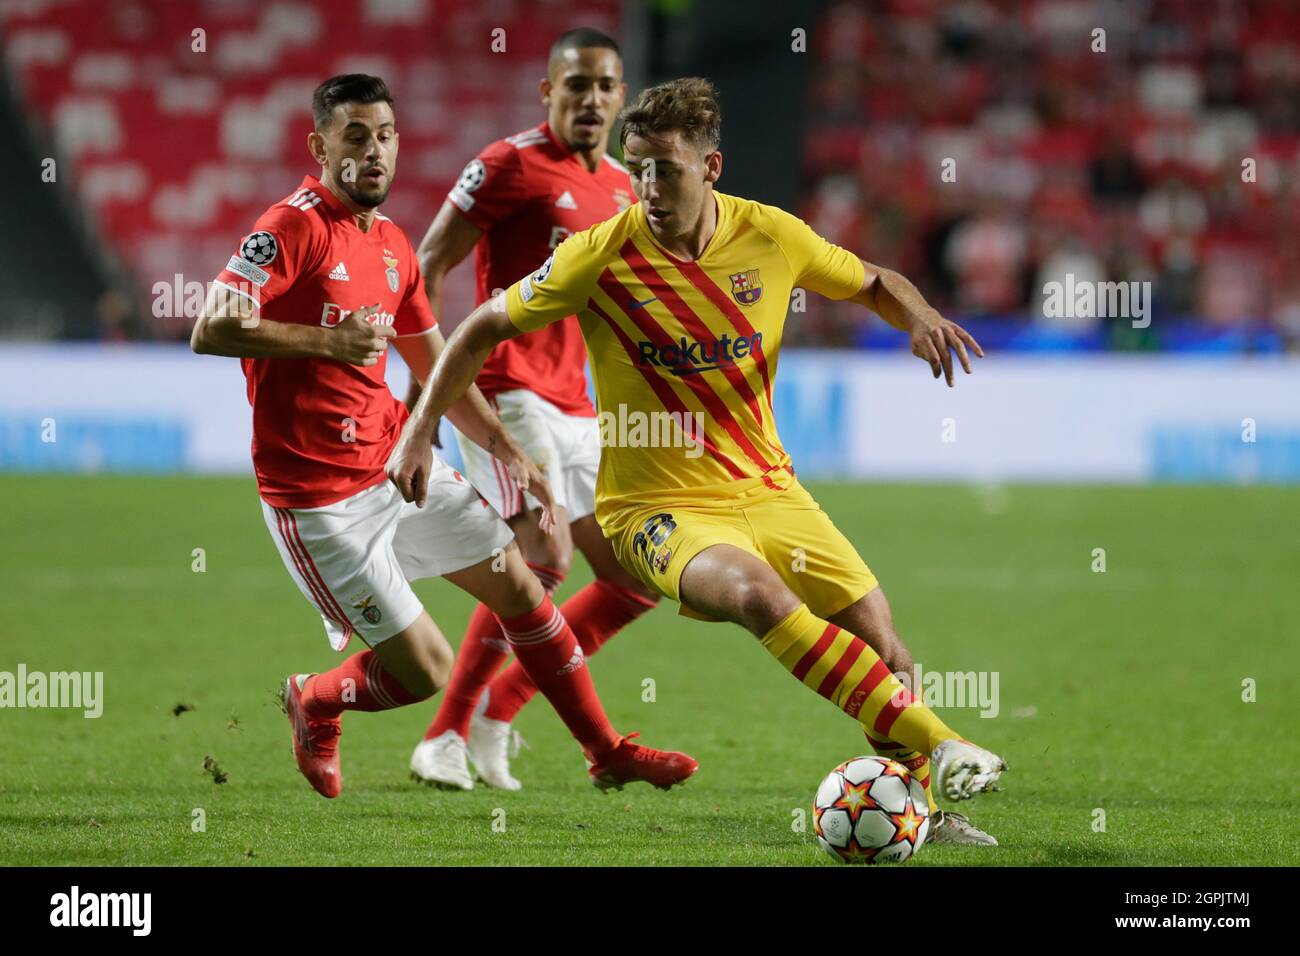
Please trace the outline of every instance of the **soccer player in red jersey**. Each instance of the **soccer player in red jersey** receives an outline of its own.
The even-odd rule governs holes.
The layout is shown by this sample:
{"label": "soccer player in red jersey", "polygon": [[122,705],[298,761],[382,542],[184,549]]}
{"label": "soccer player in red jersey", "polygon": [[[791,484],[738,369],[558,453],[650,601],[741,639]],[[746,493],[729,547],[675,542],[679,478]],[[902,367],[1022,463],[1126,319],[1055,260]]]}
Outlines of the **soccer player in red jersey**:
{"label": "soccer player in red jersey", "polygon": [[[299,768],[321,795],[335,797],[342,787],[337,746],[343,710],[387,710],[426,699],[447,684],[453,661],[451,647],[408,585],[411,579],[441,575],[490,607],[520,661],[585,750],[593,783],[603,788],[641,779],[665,788],[686,778],[697,766],[692,757],[643,747],[615,733],[604,715],[575,635],[523,560],[508,527],[459,474],[435,459],[427,475],[430,490],[408,506],[383,472],[408,414],[384,383],[386,350],[391,341],[418,379],[427,377],[443,345],[409,239],[377,210],[391,188],[398,150],[391,95],[381,79],[355,73],[327,79],[314,93],[309,149],[323,171],[262,214],[217,279],[191,337],[195,352],[240,357],[253,410],[253,459],[266,523],[292,577],[323,618],[332,647],[342,652],[355,633],[367,646],[330,672],[290,675],[282,690]],[[468,394],[447,417],[499,458],[508,474],[540,499],[549,525],[550,492],[532,464],[478,394]]]}
{"label": "soccer player in red jersey", "polygon": [[[548,117],[539,125],[488,145],[466,166],[421,243],[419,255],[432,309],[440,313],[444,276],[474,250],[478,304],[537,267],[565,237],[607,219],[635,201],[627,170],[606,154],[607,140],[626,93],[618,44],[602,32],[583,28],[565,33],[554,42],[540,92]],[[569,571],[576,545],[596,577],[561,606],[585,654],[591,655],[612,635],[656,604],[658,597],[622,568],[594,519],[594,492],[600,453],[599,431],[584,372],[586,351],[576,318],[570,317],[534,335],[505,342],[493,351],[476,382],[509,431],[546,476],[557,503],[557,524],[553,535],[540,530],[538,501],[513,480],[506,469],[461,430],[458,435],[466,476],[509,523],[531,568],[549,591],[559,586]],[[412,756],[412,773],[443,788],[473,788],[467,756],[484,783],[513,791],[521,786],[509,770],[509,750],[518,743],[510,723],[537,689],[517,662],[497,673],[510,650],[489,610],[480,604],[473,615],[439,712]],[[416,382],[406,402],[413,408],[420,391]]]}

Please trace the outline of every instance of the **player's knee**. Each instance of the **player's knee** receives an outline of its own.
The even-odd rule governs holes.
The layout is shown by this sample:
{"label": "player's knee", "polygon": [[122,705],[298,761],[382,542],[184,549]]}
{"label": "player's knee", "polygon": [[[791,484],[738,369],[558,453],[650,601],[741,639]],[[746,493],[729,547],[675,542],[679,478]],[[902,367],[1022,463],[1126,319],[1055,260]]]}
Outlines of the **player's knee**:
{"label": "player's knee", "polygon": [[736,581],[734,587],[734,608],[739,623],[758,636],[763,636],[797,608],[801,602],[779,578],[768,580],[744,576]]}
{"label": "player's knee", "polygon": [[571,569],[573,556],[571,548],[565,548],[561,542],[553,540],[546,540],[534,549],[535,553],[529,556],[529,564],[541,565],[551,580],[545,582],[555,588],[567,577]]}
{"label": "player's knee", "polygon": [[549,567],[554,574],[555,582],[555,588],[566,579],[572,567],[572,552],[566,554],[560,553],[553,554],[550,558]]}
{"label": "player's knee", "polygon": [[545,583],[557,585],[569,574],[573,559],[573,543],[566,528],[558,527],[550,534],[543,533],[538,526],[538,519],[535,513],[522,513],[515,516],[508,522],[515,535],[522,554],[529,564],[541,569],[548,579]]}

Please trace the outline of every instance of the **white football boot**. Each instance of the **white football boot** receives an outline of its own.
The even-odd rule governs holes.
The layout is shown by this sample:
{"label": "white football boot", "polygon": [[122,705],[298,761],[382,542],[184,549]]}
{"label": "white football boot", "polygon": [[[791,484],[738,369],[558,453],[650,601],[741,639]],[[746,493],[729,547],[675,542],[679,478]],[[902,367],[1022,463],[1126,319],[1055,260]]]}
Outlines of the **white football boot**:
{"label": "white football boot", "polygon": [[412,779],[443,789],[472,790],[474,785],[467,763],[467,743],[453,730],[448,730],[437,738],[421,741],[414,750],[410,765]]}
{"label": "white football boot", "polygon": [[965,815],[943,810],[937,808],[930,817],[930,827],[925,840],[926,844],[972,845],[997,846],[998,842],[993,836],[973,825]]}
{"label": "white football boot", "polygon": [[513,730],[510,723],[475,714],[471,721],[468,744],[469,756],[476,769],[478,778],[491,787],[511,791],[521,790],[522,784],[510,774],[509,762],[511,758],[517,756],[521,746],[528,746],[518,732]]}
{"label": "white football boot", "polygon": [[1005,761],[997,755],[966,740],[953,738],[942,742],[932,751],[931,760],[939,793],[952,801],[968,799],[978,792],[994,791],[998,789],[997,782],[1000,775],[1007,767]]}

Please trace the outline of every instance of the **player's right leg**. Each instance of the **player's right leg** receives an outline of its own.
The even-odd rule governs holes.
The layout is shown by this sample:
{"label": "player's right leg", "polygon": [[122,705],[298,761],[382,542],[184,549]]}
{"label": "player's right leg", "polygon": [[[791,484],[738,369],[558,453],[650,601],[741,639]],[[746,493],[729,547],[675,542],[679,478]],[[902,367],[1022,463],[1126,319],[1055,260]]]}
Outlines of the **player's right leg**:
{"label": "player's right leg", "polygon": [[[596,578],[571,596],[559,607],[588,659],[613,636],[654,606],[659,598],[620,566],[607,539],[603,537],[593,515],[588,514],[557,530],[556,535],[544,535],[538,527],[537,512],[531,510],[526,521],[521,514],[510,522],[529,567],[546,583],[537,566],[543,565],[566,573],[574,550],[581,550]],[[511,724],[538,690],[517,660],[498,672],[484,691],[481,705],[468,720],[468,750],[480,778],[493,787],[515,790],[522,786],[510,772],[510,760],[523,742]],[[458,682],[463,657],[457,659],[457,674],[440,710],[446,710]],[[593,489],[595,468],[590,476]]]}
{"label": "player's right leg", "polygon": [[[473,780],[465,760],[472,757],[478,777],[498,789],[517,790],[522,786],[509,772],[508,758],[512,747],[517,749],[520,740],[508,721],[487,714],[483,705],[491,705],[495,698],[487,691],[499,669],[509,656],[510,647],[493,612],[480,601],[472,613],[453,668],[450,682],[420,747],[421,756],[412,766],[414,776],[443,789],[473,789]],[[540,532],[537,517],[528,509],[506,520],[525,556],[527,565],[548,594],[556,588],[567,571],[573,549],[561,508],[554,541]],[[536,690],[516,662],[501,673],[512,675],[498,690],[513,701],[517,686],[526,686],[530,693]]]}
{"label": "player's right leg", "polygon": [[[472,745],[477,774],[492,786],[513,790],[521,787],[508,770],[509,745],[517,739],[505,719],[485,713],[497,697],[506,698],[502,706],[518,709],[534,689],[517,664],[506,669],[509,676],[490,693],[489,686],[510,655],[509,646],[492,611],[480,601],[472,613],[454,665],[451,682],[417,752],[426,754],[412,770],[425,781],[447,788],[472,788],[464,756]],[[574,553],[564,509],[563,486],[553,483],[557,506],[557,526],[553,535],[541,533],[535,501],[521,491],[499,460],[457,432],[465,477],[510,527],[529,567],[548,593],[555,590],[567,575]],[[558,462],[560,456],[533,396],[521,390],[500,394],[492,402],[507,429],[534,461],[547,465]]]}
{"label": "player's right leg", "polygon": [[[793,676],[850,715],[866,729],[932,756],[941,789],[958,799],[991,786],[995,776],[973,774],[970,755],[976,750],[910,693],[866,641],[815,615],[771,566],[756,554],[733,544],[715,544],[689,554],[675,585],[681,602],[697,613],[738,623],[760,638],[763,645]],[[694,551],[685,535],[677,541],[676,550]]]}
{"label": "player's right leg", "polygon": [[[458,433],[466,477],[506,519],[529,567],[548,591],[554,591],[568,575],[576,548],[584,553],[597,579],[570,596],[560,608],[586,658],[597,652],[610,637],[654,606],[658,598],[621,568],[594,520],[594,496],[600,457],[599,431],[595,418],[568,415],[534,393],[516,389],[500,394],[493,400],[504,426],[545,472],[555,500],[557,522],[553,534],[542,533],[539,523],[540,512],[531,496],[521,492],[496,459]],[[538,690],[518,661],[501,668],[508,648],[492,615],[481,603],[475,610],[456,659],[451,683],[425,736],[430,753],[446,751],[448,774],[461,781],[459,752],[466,749],[479,779],[494,787],[516,791],[521,785],[511,772],[510,761],[524,741],[511,725]],[[447,775],[437,766],[424,779],[442,780]]]}
{"label": "player's right leg", "polygon": [[604,713],[576,637],[546,591],[529,570],[516,546],[512,544],[503,551],[504,567],[495,558],[444,576],[492,609],[521,665],[579,742],[589,765],[588,774],[599,789],[621,789],[626,782],[645,781],[664,790],[682,782],[697,770],[699,764],[687,754],[650,748],[631,742],[636,733],[625,737],[616,734]]}

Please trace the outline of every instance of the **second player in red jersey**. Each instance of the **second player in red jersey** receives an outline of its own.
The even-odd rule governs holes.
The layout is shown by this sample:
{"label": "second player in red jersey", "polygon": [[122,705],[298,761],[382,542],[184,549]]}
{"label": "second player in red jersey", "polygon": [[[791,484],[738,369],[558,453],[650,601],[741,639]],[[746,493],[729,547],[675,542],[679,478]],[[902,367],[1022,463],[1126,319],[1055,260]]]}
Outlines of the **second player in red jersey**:
{"label": "second player in red jersey", "polygon": [[[622,165],[603,152],[589,169],[589,161],[556,136],[549,121],[491,144],[466,166],[447,200],[470,226],[484,234],[475,244],[476,299],[479,304],[536,268],[565,237],[610,217],[633,203],[629,175]],[[529,389],[569,415],[596,415],[588,394],[584,370],[586,351],[576,320],[567,320],[549,328],[534,341],[509,341],[493,352],[475,384],[489,398],[509,389]]]}
{"label": "second player in red jersey", "polygon": [[[432,310],[439,313],[445,275],[474,250],[479,304],[536,269],[568,237],[614,215],[634,202],[635,194],[626,169],[606,153],[609,134],[626,93],[618,44],[599,31],[577,28],[554,42],[539,92],[548,117],[537,126],[490,144],[466,165],[421,244],[419,255]],[[476,383],[493,404],[505,428],[542,470],[555,495],[557,523],[554,535],[540,533],[536,500],[519,488],[492,458],[458,432],[466,476],[508,521],[532,570],[548,589],[557,587],[567,575],[575,548],[582,552],[597,578],[561,606],[586,655],[594,652],[612,635],[654,605],[658,598],[622,568],[594,519],[594,491],[600,456],[600,433],[585,383],[586,352],[576,317],[570,316],[537,334],[501,343],[488,358]],[[412,758],[413,773],[434,785],[467,789],[473,786],[467,762],[472,759],[480,779],[497,788],[516,789],[521,785],[509,772],[508,756],[517,740],[510,723],[535,690],[517,662],[494,676],[509,652],[491,615],[480,605],[471,620],[443,706]],[[418,386],[407,400],[413,406]]]}

